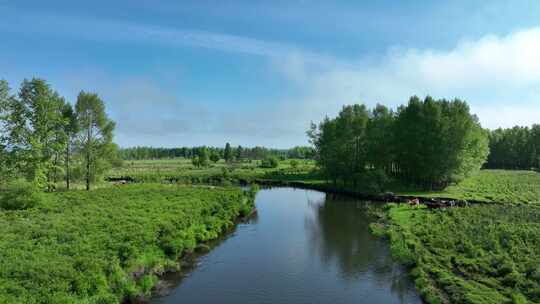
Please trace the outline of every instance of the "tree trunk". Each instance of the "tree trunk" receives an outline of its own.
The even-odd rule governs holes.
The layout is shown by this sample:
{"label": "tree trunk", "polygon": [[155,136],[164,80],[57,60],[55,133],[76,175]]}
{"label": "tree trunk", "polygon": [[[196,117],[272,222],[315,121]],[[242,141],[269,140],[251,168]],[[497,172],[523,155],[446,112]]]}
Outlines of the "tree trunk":
{"label": "tree trunk", "polygon": [[89,124],[87,134],[86,161],[86,190],[89,191],[90,189],[90,160],[91,156],[90,153],[91,131],[91,124]]}
{"label": "tree trunk", "polygon": [[68,139],[68,143],[66,149],[66,189],[69,190],[70,188],[70,169],[69,165],[70,159],[70,143]]}

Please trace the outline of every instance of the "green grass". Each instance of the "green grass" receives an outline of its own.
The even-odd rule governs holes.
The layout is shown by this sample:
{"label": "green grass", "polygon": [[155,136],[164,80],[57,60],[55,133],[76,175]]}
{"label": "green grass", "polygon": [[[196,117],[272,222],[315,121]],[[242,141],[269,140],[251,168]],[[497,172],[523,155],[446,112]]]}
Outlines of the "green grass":
{"label": "green grass", "polygon": [[107,174],[106,178],[129,178],[137,182],[173,182],[183,184],[211,184],[236,183],[240,180],[250,182],[258,179],[275,178],[284,179],[290,176],[297,178],[304,179],[315,167],[314,161],[310,160],[297,160],[299,165],[295,168],[291,167],[290,160],[280,161],[278,168],[260,168],[261,162],[257,160],[238,162],[228,164],[222,160],[216,163],[212,163],[208,166],[199,168],[193,166],[190,159],[176,158],[178,159],[154,160],[126,161],[122,168],[116,168],[112,170]]}
{"label": "green grass", "polygon": [[397,191],[397,193],[403,194],[423,196],[436,196],[460,199],[477,200],[491,202],[514,203],[540,203],[540,173],[533,171],[486,170],[481,170],[479,173],[468,178],[456,185],[453,185],[442,191],[434,191],[430,192],[424,191]]}
{"label": "green grass", "polygon": [[[278,168],[260,168],[260,161],[243,162],[228,164],[222,161],[203,168],[194,168],[189,159],[177,159],[130,161],[124,167],[111,170],[106,177],[128,177],[137,182],[174,182],[184,184],[219,184],[236,183],[240,180],[250,182],[263,179],[267,180],[292,181],[332,188],[336,187],[351,191],[370,192],[369,188],[359,186],[354,189],[350,186],[334,185],[327,183],[316,170],[315,162],[311,160],[298,160],[298,168],[291,168],[289,160],[281,161]],[[457,199],[474,200],[489,202],[514,203],[540,203],[540,173],[532,171],[483,170],[455,185],[451,185],[442,191],[418,191],[409,186],[403,186],[397,181],[386,186],[386,190],[397,194],[430,197],[445,197]]]}
{"label": "green grass", "polygon": [[[398,206],[393,205],[388,212],[386,232],[390,239],[392,255],[401,262],[412,267],[417,289],[428,303],[540,303],[540,207],[533,205],[486,205],[461,208],[442,209],[435,211],[402,205]],[[376,224],[376,229],[380,230],[380,224]]]}
{"label": "green grass", "polygon": [[233,225],[236,218],[252,210],[254,196],[235,188],[217,188],[168,185],[145,184],[104,188],[88,192],[82,191],[59,192],[46,194],[36,207],[17,211],[0,211],[0,303],[118,303],[122,299],[148,294],[157,280],[157,275],[168,269],[179,269],[178,258],[195,248],[197,244],[215,238]]}

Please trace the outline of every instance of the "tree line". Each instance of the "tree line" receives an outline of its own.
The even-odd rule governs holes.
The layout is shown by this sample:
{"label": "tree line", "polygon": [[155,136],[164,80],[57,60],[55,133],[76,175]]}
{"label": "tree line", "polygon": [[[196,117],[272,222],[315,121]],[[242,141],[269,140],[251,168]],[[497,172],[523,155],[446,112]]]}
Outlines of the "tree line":
{"label": "tree line", "polygon": [[395,111],[383,105],[377,105],[373,110],[359,104],[344,106],[336,118],[326,118],[318,124],[312,124],[307,133],[317,152],[317,161],[324,175],[335,183],[341,182],[346,185],[358,186],[367,179],[372,180],[385,181],[392,176],[405,183],[418,185],[424,188],[443,188],[451,182],[461,180],[482,167],[488,155],[488,132],[482,128],[476,116],[472,115],[466,102],[458,99],[450,100],[436,100],[429,96],[422,100],[414,95],[409,99],[408,104],[400,106]]}
{"label": "tree line", "polygon": [[258,146],[254,147],[243,147],[241,146],[233,147],[228,143],[223,147],[209,147],[205,146],[193,147],[163,148],[165,147],[133,147],[120,149],[120,155],[125,160],[161,159],[174,158],[182,157],[183,158],[193,158],[198,156],[208,154],[208,158],[214,155],[220,159],[225,159],[226,161],[256,160],[261,160],[269,157],[307,159],[312,159],[315,154],[313,147],[299,146],[288,149],[272,149]]}
{"label": "tree line", "polygon": [[73,180],[83,180],[88,191],[92,182],[111,165],[118,162],[117,147],[112,141],[115,123],[106,116],[104,103],[97,94],[81,91],[78,96],[74,107],[61,96],[43,79],[34,78],[30,80],[25,79],[16,94],[12,93],[7,81],[0,80],[0,183],[17,179],[24,179],[42,189],[53,190],[60,181],[64,180],[67,189]]}
{"label": "tree line", "polygon": [[538,170],[540,167],[540,125],[536,124],[531,127],[524,127],[516,126],[512,128],[504,129],[500,128],[490,132],[489,137],[490,154],[484,168],[495,169],[515,169],[528,170],[533,169]]}

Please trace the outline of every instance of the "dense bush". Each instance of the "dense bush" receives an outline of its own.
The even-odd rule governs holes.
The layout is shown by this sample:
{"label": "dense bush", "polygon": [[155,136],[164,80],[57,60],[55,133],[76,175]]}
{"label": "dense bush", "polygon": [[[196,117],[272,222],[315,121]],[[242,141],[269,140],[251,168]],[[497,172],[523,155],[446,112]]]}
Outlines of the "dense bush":
{"label": "dense bush", "polygon": [[234,220],[253,208],[253,193],[245,193],[238,189],[145,184],[114,187],[89,191],[77,191],[44,194],[43,200],[39,206],[30,210],[22,210],[0,213],[0,303],[18,304],[39,303],[118,303],[123,299],[149,293],[156,281],[156,275],[168,269],[179,268],[178,258],[183,254],[194,249],[198,243],[215,238],[234,224]]}
{"label": "dense bush", "polygon": [[41,198],[41,194],[34,184],[27,182],[23,180],[17,180],[9,183],[0,189],[0,208],[6,210],[22,210],[34,207],[38,204]]}

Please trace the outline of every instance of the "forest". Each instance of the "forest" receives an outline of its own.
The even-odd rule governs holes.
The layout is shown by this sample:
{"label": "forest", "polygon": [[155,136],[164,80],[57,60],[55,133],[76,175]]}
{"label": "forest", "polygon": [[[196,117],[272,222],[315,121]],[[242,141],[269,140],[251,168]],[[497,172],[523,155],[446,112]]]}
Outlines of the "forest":
{"label": "forest", "polygon": [[490,141],[490,153],[485,166],[486,168],[497,169],[515,169],[527,170],[540,168],[540,125],[534,125],[531,127],[521,127],[517,126],[509,129],[498,129],[491,131],[489,135]]}
{"label": "forest", "polygon": [[241,146],[233,147],[227,142],[224,147],[190,147],[170,148],[148,147],[141,147],[121,148],[119,152],[122,158],[126,160],[172,159],[173,158],[192,158],[199,155],[205,149],[210,156],[217,155],[220,159],[224,159],[227,161],[249,159],[253,160],[257,159],[259,160],[270,157],[302,159],[312,159],[314,156],[314,148],[306,146],[299,146],[288,149],[274,149],[262,147],[243,147]]}

